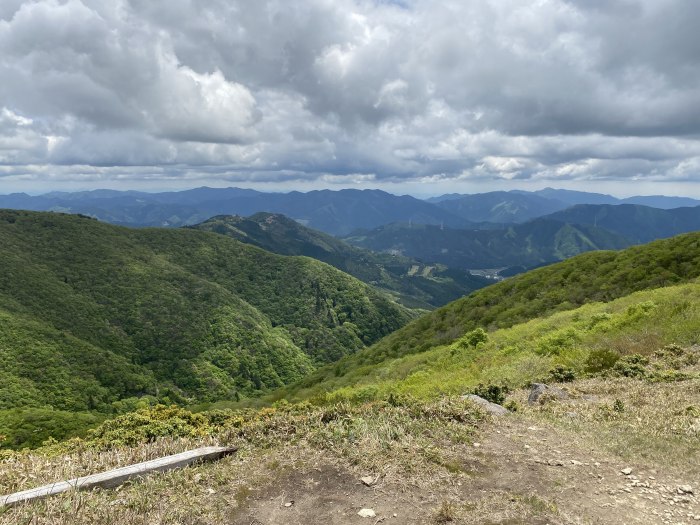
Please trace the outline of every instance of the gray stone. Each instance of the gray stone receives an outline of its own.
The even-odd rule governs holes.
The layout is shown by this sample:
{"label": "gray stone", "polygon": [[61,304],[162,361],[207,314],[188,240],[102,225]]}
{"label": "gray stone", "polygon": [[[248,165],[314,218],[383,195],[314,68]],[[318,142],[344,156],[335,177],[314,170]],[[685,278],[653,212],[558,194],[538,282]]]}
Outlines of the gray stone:
{"label": "gray stone", "polygon": [[488,412],[495,416],[502,416],[508,414],[509,411],[501,405],[491,402],[479,396],[472,394],[462,396],[463,399],[469,400],[477,404],[482,407]]}
{"label": "gray stone", "polygon": [[376,517],[376,512],[372,509],[366,508],[362,508],[357,514],[361,517],[367,518],[371,518]]}
{"label": "gray stone", "polygon": [[531,405],[541,401],[542,396],[546,394],[546,397],[551,397],[558,400],[564,400],[569,398],[568,394],[563,390],[557,387],[553,387],[540,383],[533,383],[528,398],[528,403]]}
{"label": "gray stone", "polygon": [[371,486],[376,482],[376,478],[375,478],[371,476],[367,476],[360,478],[360,480],[365,486]]}

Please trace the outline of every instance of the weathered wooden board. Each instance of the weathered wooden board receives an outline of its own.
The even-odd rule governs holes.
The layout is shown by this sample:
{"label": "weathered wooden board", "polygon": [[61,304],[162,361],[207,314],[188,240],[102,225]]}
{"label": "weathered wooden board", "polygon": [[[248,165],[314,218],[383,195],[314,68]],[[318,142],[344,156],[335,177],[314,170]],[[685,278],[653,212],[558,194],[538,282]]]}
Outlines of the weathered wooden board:
{"label": "weathered wooden board", "polygon": [[85,490],[95,488],[112,488],[120,485],[128,480],[146,475],[153,472],[162,472],[184,467],[197,462],[216,460],[235,452],[237,448],[227,447],[204,447],[193,450],[112,470],[66,481],[62,481],[0,497],[0,506],[7,506],[42,498],[71,490]]}

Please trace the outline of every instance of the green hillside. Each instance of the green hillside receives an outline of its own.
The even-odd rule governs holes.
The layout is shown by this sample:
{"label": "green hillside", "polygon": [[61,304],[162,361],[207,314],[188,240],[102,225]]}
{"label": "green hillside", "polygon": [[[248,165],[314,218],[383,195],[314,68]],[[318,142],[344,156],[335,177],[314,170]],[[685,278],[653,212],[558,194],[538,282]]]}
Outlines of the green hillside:
{"label": "green hillside", "polygon": [[490,330],[510,326],[558,311],[571,309],[588,302],[609,301],[636,291],[685,282],[700,276],[700,234],[692,233],[618,251],[602,251],[583,254],[553,265],[531,271],[478,291],[420,318],[382,340],[361,357],[377,362],[385,357],[421,351],[437,345],[451,342],[473,328],[482,327]]}
{"label": "green hillside", "polygon": [[[351,372],[362,374],[365,367],[371,367],[399,357],[423,353],[440,346],[449,345],[471,331],[480,328],[491,332],[564,311],[569,311],[588,303],[598,302],[605,303],[639,291],[658,288],[692,281],[700,276],[700,234],[694,233],[635,247],[618,252],[596,252],[583,254],[565,261],[520,275],[476,292],[422,317],[384,338],[373,346],[330,367],[325,368],[304,379],[298,388],[314,388],[317,384],[319,391],[327,390],[323,383]],[[279,396],[288,395],[288,390],[281,390]]]}
{"label": "green hillside", "polygon": [[280,214],[258,213],[249,217],[231,216],[217,216],[191,228],[219,233],[281,255],[301,255],[318,259],[390,294],[405,306],[430,309],[443,305],[491,283],[489,279],[472,275],[464,270],[454,270],[439,264],[424,264],[412,258],[374,252],[353,246],[328,234],[309,228]]}
{"label": "green hillside", "polygon": [[299,379],[320,364],[334,361],[373,343],[410,320],[410,313],[359,281],[327,265],[308,258],[278,256],[219,235],[194,230],[130,229],[108,225],[85,217],[36,212],[0,211],[0,320],[0,409],[51,407],[56,410],[109,412],[120,408],[119,400],[149,395],[167,401],[232,399],[258,393]]}
{"label": "green hillside", "polygon": [[[679,350],[700,343],[700,284],[696,282],[635,293],[607,303],[591,303],[573,310],[557,313],[486,334],[478,329],[449,344],[436,346],[422,353],[407,355],[370,364],[352,358],[316,374],[316,381],[306,381],[278,392],[294,400],[314,398],[325,403],[385,399],[390,395],[406,395],[427,399],[442,395],[459,395],[483,385],[504,386],[508,389],[524,387],[533,382],[569,381],[586,375],[597,374],[609,369],[611,373],[628,377],[641,377],[661,381],[679,381],[687,377],[674,371],[674,359],[680,364],[700,363],[700,353],[688,354]],[[678,349],[671,347],[659,356],[658,351],[669,345],[677,345]]]}

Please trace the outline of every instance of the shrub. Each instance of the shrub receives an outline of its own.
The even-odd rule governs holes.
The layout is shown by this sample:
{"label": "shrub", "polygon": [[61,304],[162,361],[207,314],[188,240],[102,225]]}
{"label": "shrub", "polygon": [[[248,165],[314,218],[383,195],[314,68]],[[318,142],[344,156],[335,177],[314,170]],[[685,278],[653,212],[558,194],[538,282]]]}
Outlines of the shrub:
{"label": "shrub", "polygon": [[645,357],[639,354],[635,354],[618,359],[612,369],[615,374],[620,376],[632,378],[644,378],[648,376],[648,371],[646,367],[649,363],[649,360]]}
{"label": "shrub", "polygon": [[564,382],[571,382],[575,380],[576,376],[575,371],[562,365],[558,365],[549,371],[549,376],[551,381],[563,383]]}
{"label": "shrub", "polygon": [[489,401],[501,405],[504,403],[507,395],[510,391],[509,387],[503,384],[499,385],[490,384],[488,385],[480,384],[475,388],[473,389],[472,393]]}
{"label": "shrub", "polygon": [[599,324],[612,319],[612,314],[605,312],[601,312],[593,315],[589,321],[588,328],[591,329]]}
{"label": "shrub", "polygon": [[466,333],[459,341],[459,346],[462,348],[474,348],[481,344],[485,344],[488,340],[488,333],[482,328],[480,327]]}
{"label": "shrub", "polygon": [[132,446],[140,443],[151,442],[160,437],[192,437],[203,436],[211,434],[213,429],[207,417],[202,414],[196,414],[182,408],[171,406],[158,405],[151,408],[144,408],[105,422],[97,428],[89,432],[88,441],[100,448],[106,449],[125,445]]}
{"label": "shrub", "polygon": [[589,374],[598,374],[606,370],[613,368],[620,357],[618,353],[608,349],[598,349],[590,352],[590,353],[585,362],[585,372]]}

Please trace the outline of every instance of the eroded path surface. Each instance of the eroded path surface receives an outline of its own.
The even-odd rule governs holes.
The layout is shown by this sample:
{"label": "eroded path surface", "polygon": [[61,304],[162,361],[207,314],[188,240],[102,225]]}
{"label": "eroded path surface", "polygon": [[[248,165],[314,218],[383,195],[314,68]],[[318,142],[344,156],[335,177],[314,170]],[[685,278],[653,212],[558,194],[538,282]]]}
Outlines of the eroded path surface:
{"label": "eroded path surface", "polygon": [[[687,479],[673,469],[664,469],[652,463],[629,464],[609,453],[593,446],[579,435],[535,417],[514,414],[497,419],[485,426],[474,442],[455,445],[444,444],[440,451],[440,461],[445,468],[435,468],[434,472],[416,477],[397,474],[390,465],[384,472],[362,472],[331,457],[318,454],[305,468],[285,470],[254,489],[235,513],[233,523],[242,525],[399,523],[584,524],[642,524],[661,523],[684,524],[700,523],[700,503],[697,496],[698,480]],[[373,510],[376,516],[362,519],[357,512],[364,508]],[[367,474],[377,481],[368,487],[359,479]]]}

